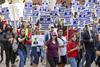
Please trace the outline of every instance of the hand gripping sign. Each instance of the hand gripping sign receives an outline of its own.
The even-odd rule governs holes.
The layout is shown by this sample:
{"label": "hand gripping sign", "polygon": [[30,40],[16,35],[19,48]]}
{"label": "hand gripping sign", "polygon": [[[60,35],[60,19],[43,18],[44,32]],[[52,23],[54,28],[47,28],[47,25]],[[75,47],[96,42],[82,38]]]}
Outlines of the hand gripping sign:
{"label": "hand gripping sign", "polygon": [[4,17],[5,20],[9,19],[9,11],[8,7],[4,7],[3,9],[2,7],[2,13]]}

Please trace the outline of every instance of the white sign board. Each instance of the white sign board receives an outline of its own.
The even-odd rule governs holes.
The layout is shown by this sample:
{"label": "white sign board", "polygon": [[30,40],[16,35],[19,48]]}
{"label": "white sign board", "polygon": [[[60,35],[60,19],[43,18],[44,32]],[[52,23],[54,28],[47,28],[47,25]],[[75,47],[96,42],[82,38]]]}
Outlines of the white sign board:
{"label": "white sign board", "polygon": [[40,18],[41,30],[48,30],[49,29],[49,25],[53,23],[52,22],[50,15],[41,15]]}
{"label": "white sign board", "polygon": [[5,21],[6,19],[10,19],[9,16],[9,11],[8,7],[4,7],[3,9],[2,7],[2,13],[4,17]]}
{"label": "white sign board", "polygon": [[44,44],[44,35],[33,35],[32,38],[32,46],[43,46]]}

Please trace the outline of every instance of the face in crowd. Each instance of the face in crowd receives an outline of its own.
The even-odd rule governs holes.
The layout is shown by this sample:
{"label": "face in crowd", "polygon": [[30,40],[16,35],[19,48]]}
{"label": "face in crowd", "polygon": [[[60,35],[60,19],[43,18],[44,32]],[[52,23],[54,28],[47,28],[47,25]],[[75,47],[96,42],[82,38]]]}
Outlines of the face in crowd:
{"label": "face in crowd", "polygon": [[62,29],[58,29],[58,37],[63,36],[63,30]]}
{"label": "face in crowd", "polygon": [[25,34],[25,30],[23,28],[21,31],[21,35],[24,36]]}

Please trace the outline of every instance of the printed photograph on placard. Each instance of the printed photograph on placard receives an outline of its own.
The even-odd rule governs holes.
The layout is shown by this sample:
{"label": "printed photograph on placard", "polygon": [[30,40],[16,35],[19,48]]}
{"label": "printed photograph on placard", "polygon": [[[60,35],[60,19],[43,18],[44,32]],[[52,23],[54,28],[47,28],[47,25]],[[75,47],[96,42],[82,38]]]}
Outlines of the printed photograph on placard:
{"label": "printed photograph on placard", "polygon": [[24,6],[24,14],[29,15],[33,14],[32,13],[32,8],[33,10],[32,3],[30,2],[26,2]]}
{"label": "printed photograph on placard", "polygon": [[9,11],[8,7],[5,7],[1,9],[3,15],[5,20],[10,19],[9,14],[10,14]]}

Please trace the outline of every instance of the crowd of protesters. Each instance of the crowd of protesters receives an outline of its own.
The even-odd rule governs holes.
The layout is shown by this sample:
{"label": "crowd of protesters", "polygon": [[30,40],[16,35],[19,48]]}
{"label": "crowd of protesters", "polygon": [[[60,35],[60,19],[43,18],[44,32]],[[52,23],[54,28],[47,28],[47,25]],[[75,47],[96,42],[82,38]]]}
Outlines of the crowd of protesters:
{"label": "crowd of protesters", "polygon": [[[15,64],[15,62],[18,55],[20,59],[19,62],[19,67],[25,67],[23,66],[27,63],[27,59],[30,59],[30,65],[33,67],[38,67],[39,61],[40,58],[41,60],[41,62],[45,63],[46,61],[46,67],[63,67],[67,65],[69,65],[72,67],[91,67],[91,65],[94,61],[96,65],[100,67],[100,33],[95,29],[98,24],[99,25],[100,25],[100,21],[98,21],[97,25],[94,22],[91,27],[91,29],[89,25],[84,25],[86,26],[82,29],[84,30],[79,30],[78,28],[74,28],[73,26],[64,27],[63,24],[59,25],[54,25],[50,27],[52,28],[48,31],[41,32],[40,30],[40,26],[39,21],[34,26],[30,23],[25,21],[21,21],[22,25],[16,29],[15,29],[10,25],[6,23],[3,23],[7,21],[3,21],[1,17],[0,20],[0,42],[1,52],[0,57],[1,55],[0,64],[4,60],[6,65],[6,67],[10,67],[10,60],[11,62],[11,66],[13,67],[17,66]],[[33,39],[33,35],[34,37],[36,35],[42,35],[44,36],[44,40],[41,40],[40,44],[37,39]],[[4,59],[4,50],[5,52],[5,56],[6,60],[5,61]],[[60,22],[62,22],[61,20]],[[85,62],[86,60],[86,64]],[[40,45],[37,45],[38,44]]]}

